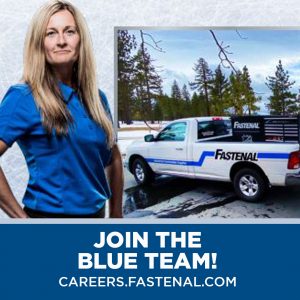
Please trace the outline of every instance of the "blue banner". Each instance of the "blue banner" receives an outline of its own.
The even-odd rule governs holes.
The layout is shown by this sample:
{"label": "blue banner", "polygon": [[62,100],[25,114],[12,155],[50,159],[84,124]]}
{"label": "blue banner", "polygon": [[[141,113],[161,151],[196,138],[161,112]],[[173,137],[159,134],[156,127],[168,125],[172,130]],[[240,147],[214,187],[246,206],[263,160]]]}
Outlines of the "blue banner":
{"label": "blue banner", "polygon": [[0,263],[1,276],[0,281],[1,299],[101,299],[123,299],[163,298],[182,299],[192,297],[199,299],[299,299],[300,289],[300,247],[299,238],[300,224],[263,224],[203,224],[93,224],[1,224],[0,228],[1,234]]}

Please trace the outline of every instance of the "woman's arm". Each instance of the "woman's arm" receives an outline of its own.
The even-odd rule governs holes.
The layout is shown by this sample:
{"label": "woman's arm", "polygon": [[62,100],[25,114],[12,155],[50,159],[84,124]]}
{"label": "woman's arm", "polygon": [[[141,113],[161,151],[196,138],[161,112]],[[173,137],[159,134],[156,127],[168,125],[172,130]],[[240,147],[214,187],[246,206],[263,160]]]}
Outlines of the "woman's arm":
{"label": "woman's arm", "polygon": [[109,208],[110,208],[109,213],[110,218],[123,218],[122,207],[123,186],[124,184],[123,172],[122,159],[121,154],[117,145],[115,144],[112,149],[112,156],[110,165],[106,169],[107,176],[110,187],[111,188],[112,196],[109,202],[110,203]]}
{"label": "woman's arm", "polygon": [[[10,217],[15,218],[26,218],[28,217],[20,205],[15,198],[10,188],[6,178],[3,172],[1,166],[0,169],[0,208],[2,208],[4,212],[6,212]],[[0,140],[0,157],[7,149],[8,148],[6,144]]]}

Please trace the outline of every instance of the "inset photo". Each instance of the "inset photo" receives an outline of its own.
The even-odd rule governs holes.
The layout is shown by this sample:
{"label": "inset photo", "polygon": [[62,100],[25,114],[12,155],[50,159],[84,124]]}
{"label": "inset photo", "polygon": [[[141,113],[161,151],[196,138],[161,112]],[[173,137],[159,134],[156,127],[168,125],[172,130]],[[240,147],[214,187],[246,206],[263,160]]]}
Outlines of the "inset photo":
{"label": "inset photo", "polygon": [[123,215],[128,218],[295,218],[300,218],[300,154],[299,149],[300,75],[299,30],[283,29],[235,28],[131,28],[115,28],[116,58],[117,70],[115,78],[118,113],[118,142],[124,163],[125,184],[123,198]]}

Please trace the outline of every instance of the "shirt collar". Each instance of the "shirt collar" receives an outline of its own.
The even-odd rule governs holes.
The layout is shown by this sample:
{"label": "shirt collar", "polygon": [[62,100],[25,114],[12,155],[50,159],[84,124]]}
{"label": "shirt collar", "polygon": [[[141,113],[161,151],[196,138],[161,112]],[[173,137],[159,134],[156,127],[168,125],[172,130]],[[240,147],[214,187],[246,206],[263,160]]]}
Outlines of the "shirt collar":
{"label": "shirt collar", "polygon": [[63,101],[64,99],[65,103],[68,103],[69,102],[73,93],[74,91],[75,93],[74,89],[67,85],[61,82],[59,82],[59,87],[63,97]]}

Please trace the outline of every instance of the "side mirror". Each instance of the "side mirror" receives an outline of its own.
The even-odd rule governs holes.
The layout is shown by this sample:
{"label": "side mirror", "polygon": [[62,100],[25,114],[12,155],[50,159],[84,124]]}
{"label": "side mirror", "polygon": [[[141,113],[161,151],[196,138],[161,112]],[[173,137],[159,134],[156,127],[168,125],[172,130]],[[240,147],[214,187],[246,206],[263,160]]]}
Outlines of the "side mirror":
{"label": "side mirror", "polygon": [[144,141],[147,142],[151,142],[155,140],[154,135],[153,134],[149,134],[144,136]]}

